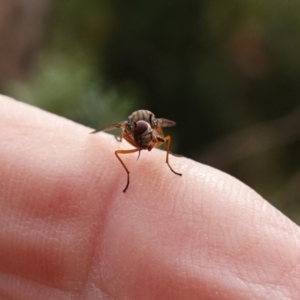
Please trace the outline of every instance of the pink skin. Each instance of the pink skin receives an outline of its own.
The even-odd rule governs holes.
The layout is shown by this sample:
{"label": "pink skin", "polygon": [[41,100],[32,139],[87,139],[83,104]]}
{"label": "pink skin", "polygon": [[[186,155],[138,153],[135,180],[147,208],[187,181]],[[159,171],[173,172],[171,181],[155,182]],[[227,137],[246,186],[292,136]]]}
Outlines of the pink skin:
{"label": "pink skin", "polygon": [[90,135],[91,129],[6,97],[0,97],[0,300],[109,299],[173,299],[205,299],[244,299],[300,299],[300,229],[255,192],[236,179],[217,170],[185,158],[170,156],[170,163],[176,171],[183,173],[182,177],[174,175],[165,163],[165,152],[159,150],[143,151],[138,162],[135,155],[122,156],[131,173],[131,182],[126,193],[122,192],[126,182],[126,173],[114,155],[114,151],[120,147],[131,148],[125,141],[121,145],[111,136],[105,133]]}

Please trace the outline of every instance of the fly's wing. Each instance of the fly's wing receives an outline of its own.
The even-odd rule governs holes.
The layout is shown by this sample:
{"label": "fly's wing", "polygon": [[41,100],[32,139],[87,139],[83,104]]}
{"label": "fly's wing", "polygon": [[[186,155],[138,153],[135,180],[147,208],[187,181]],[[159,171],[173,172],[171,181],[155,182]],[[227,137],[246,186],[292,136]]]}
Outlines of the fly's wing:
{"label": "fly's wing", "polygon": [[92,134],[102,131],[106,131],[118,128],[124,128],[125,125],[123,121],[122,123],[118,123],[105,126],[99,129],[95,130],[92,132],[90,133]]}
{"label": "fly's wing", "polygon": [[160,126],[163,127],[171,127],[176,125],[176,123],[177,122],[173,121],[167,119],[161,118],[160,120],[159,118]]}
{"label": "fly's wing", "polygon": [[[160,138],[160,139],[164,138],[164,136],[163,132],[161,128],[164,127],[171,127],[176,125],[176,123],[177,122],[162,118],[160,119],[158,119],[160,124],[160,128],[159,126],[156,130],[156,132],[158,135],[155,136]],[[183,157],[183,155],[177,154],[170,152],[169,152],[171,155],[179,157]],[[162,143],[158,144],[161,145],[161,144]]]}
{"label": "fly's wing", "polygon": [[[171,127],[176,125],[176,123],[177,122],[173,121],[167,119],[161,118],[156,120],[158,121],[158,125],[154,130],[154,134],[159,138],[160,136],[160,139],[164,139],[164,135],[163,132],[162,127]],[[162,142],[161,140],[159,144],[163,143]]]}

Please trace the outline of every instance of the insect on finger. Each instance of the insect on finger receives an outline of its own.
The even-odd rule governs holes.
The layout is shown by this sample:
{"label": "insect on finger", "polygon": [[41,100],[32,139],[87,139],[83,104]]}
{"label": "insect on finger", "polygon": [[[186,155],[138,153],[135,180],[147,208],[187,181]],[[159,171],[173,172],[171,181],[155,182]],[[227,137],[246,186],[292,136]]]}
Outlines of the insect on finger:
{"label": "insect on finger", "polygon": [[182,176],[182,174],[175,171],[171,166],[169,162],[170,147],[171,141],[171,136],[164,136],[162,129],[162,127],[171,127],[176,125],[176,122],[163,118],[157,119],[152,112],[145,110],[137,110],[130,115],[126,121],[105,126],[90,133],[96,133],[102,131],[111,130],[117,128],[122,128],[121,139],[123,138],[133,146],[135,147],[135,149],[127,150],[116,150],[115,154],[117,158],[120,162],[125,170],[127,174],[127,182],[123,192],[126,192],[130,182],[129,171],[119,155],[122,154],[128,154],[136,152],[139,152],[138,159],[141,151],[142,150],[146,150],[151,151],[155,147],[165,144],[166,154],[166,162],[169,168],[173,173],[177,175]]}

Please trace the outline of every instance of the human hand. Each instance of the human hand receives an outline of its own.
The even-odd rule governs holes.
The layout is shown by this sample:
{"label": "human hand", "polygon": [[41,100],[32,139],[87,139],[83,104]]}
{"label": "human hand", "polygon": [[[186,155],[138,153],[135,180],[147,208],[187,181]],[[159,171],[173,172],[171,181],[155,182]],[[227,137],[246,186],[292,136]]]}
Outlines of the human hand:
{"label": "human hand", "polygon": [[113,137],[105,133],[90,135],[91,129],[85,127],[6,97],[0,97],[0,300],[105,299],[173,299],[203,300],[222,299],[300,299],[300,230],[297,226],[247,186],[227,174],[185,158],[170,157],[171,166],[184,176],[174,176],[165,163],[165,152],[156,150],[142,152],[138,162],[135,155],[124,155],[124,161],[130,170],[131,180],[127,193],[122,192],[126,179],[126,173],[113,153],[120,145]]}

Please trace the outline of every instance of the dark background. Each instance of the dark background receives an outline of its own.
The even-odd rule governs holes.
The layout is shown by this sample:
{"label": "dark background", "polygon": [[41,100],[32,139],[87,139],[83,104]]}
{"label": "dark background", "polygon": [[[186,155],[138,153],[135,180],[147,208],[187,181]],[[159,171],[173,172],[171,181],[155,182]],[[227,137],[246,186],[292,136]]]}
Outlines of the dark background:
{"label": "dark background", "polygon": [[94,128],[126,119],[132,111],[143,108],[153,111],[156,116],[177,121],[177,126],[168,130],[173,139],[173,151],[230,173],[253,188],[296,222],[300,224],[300,35],[300,1],[255,0],[204,1],[196,0],[151,0],[129,1],[117,0],[56,1],[38,0],[0,0],[0,91],[4,93]]}

